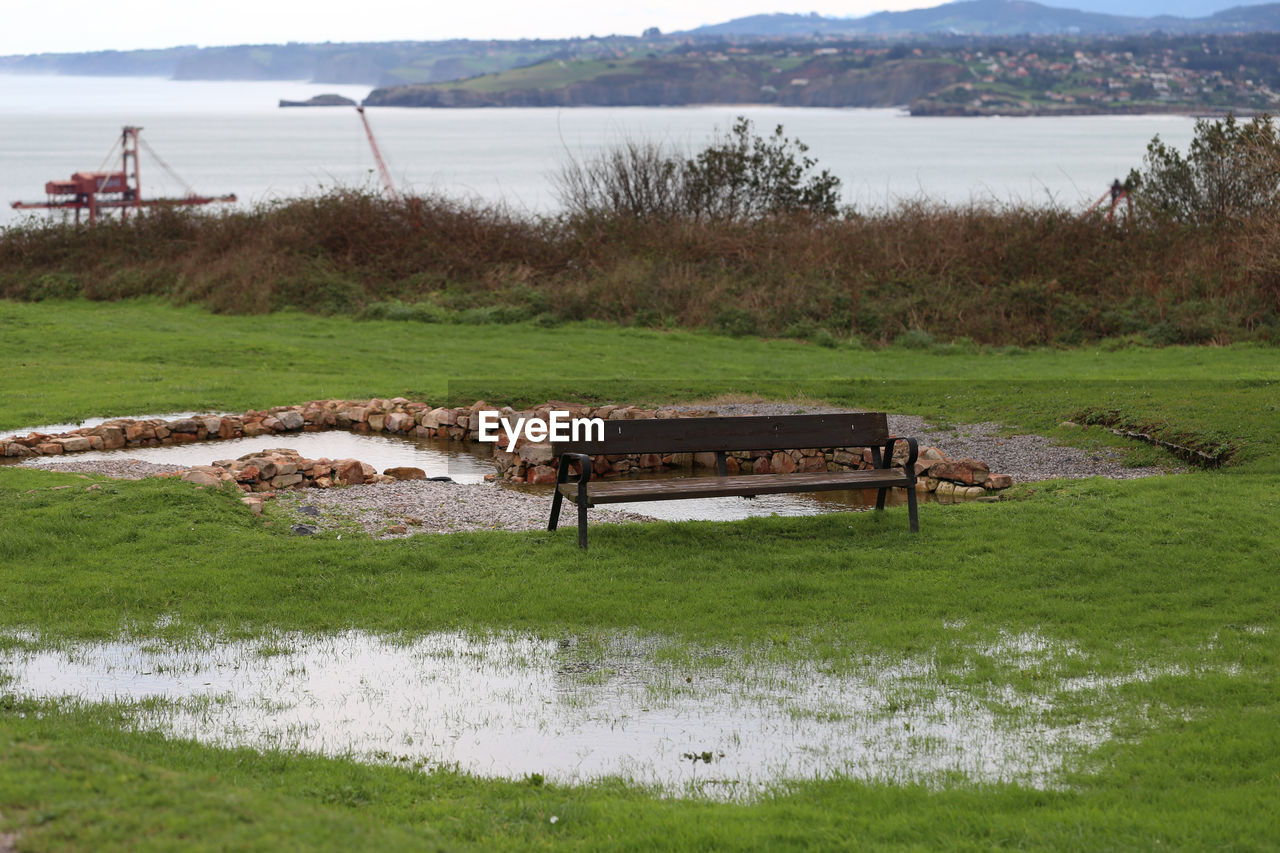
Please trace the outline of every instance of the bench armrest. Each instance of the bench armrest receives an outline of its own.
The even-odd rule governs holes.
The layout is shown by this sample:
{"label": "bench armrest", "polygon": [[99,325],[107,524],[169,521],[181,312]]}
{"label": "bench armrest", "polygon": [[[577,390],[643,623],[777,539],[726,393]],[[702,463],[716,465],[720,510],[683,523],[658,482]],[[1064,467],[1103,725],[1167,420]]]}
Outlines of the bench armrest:
{"label": "bench armrest", "polygon": [[567,452],[561,454],[557,474],[557,484],[568,483],[570,474],[569,466],[572,461],[578,461],[580,468],[580,473],[577,479],[578,486],[583,487],[590,481],[592,470],[591,457],[586,454]]}
{"label": "bench armrest", "polygon": [[895,443],[899,441],[906,442],[908,449],[908,457],[904,463],[904,469],[914,481],[914,467],[918,457],[918,443],[916,438],[893,436],[885,444],[883,452],[883,468],[892,468],[893,452]]}

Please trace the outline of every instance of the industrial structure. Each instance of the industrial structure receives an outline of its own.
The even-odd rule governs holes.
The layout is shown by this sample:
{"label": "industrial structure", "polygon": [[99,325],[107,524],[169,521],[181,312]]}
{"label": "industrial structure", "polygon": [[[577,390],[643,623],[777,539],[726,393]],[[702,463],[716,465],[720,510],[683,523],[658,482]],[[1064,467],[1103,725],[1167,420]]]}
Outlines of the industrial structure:
{"label": "industrial structure", "polygon": [[[12,202],[12,208],[21,210],[40,209],[74,211],[76,223],[80,221],[81,211],[87,211],[88,223],[92,226],[100,214],[115,210],[119,211],[123,220],[132,212],[140,214],[143,207],[164,206],[196,206],[214,203],[234,203],[238,198],[233,194],[215,197],[198,195],[139,137],[141,127],[125,126],[116,144],[121,150],[120,171],[87,171],[74,173],[69,180],[48,181],[44,187],[48,198],[43,202]],[[141,191],[139,145],[146,147],[151,158],[187,189],[187,195],[179,198],[144,198]],[[109,163],[114,153],[114,147],[105,160]]]}

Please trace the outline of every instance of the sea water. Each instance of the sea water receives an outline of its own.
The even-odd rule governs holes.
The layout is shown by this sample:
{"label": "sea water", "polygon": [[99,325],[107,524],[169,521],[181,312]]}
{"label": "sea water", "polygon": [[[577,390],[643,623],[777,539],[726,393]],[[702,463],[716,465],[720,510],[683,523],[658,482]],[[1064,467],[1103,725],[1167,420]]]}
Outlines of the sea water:
{"label": "sea water", "polygon": [[[1147,143],[1156,135],[1181,148],[1191,139],[1193,120],[1178,116],[1121,116],[1009,118],[911,117],[900,109],[827,109],[721,105],[700,107],[445,109],[371,108],[367,114],[392,175],[403,190],[503,203],[519,211],[548,212],[558,207],[551,177],[567,163],[627,139],[653,140],[695,150],[744,115],[755,121],[757,132],[770,133],[778,125],[810,146],[809,155],[843,181],[845,201],[866,209],[916,197],[957,204],[996,201],[1085,207],[1104,193],[1111,181],[1140,165]],[[374,160],[358,115],[350,108],[278,108],[278,99],[302,100],[321,92],[338,92],[359,101],[368,87],[274,81],[181,81],[147,78],[0,75],[0,226],[27,215],[8,207],[12,200],[42,201],[45,181],[68,178],[72,172],[117,166],[118,155],[106,159],[124,124],[143,126],[142,138],[181,179],[174,179],[146,149],[141,158],[144,196],[184,195],[187,185],[203,195],[237,194],[243,205],[315,193],[338,186],[379,189]]]}

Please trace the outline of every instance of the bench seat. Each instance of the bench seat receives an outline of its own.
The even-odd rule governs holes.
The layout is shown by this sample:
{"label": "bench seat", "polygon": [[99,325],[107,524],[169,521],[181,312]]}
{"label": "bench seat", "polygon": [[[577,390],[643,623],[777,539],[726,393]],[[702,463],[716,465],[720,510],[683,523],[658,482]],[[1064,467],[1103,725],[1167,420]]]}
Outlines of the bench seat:
{"label": "bench seat", "polygon": [[[886,413],[833,413],[829,414],[620,420],[606,420],[597,436],[551,442],[552,456],[558,457],[557,486],[553,494],[548,530],[556,530],[564,500],[576,505],[579,547],[587,548],[587,509],[598,504],[866,489],[877,489],[876,510],[883,510],[889,489],[899,487],[906,489],[910,531],[918,531],[915,466],[919,446],[914,438],[890,435]],[[840,449],[868,447],[872,469],[728,476],[727,454],[737,452]],[[611,481],[593,479],[593,458],[618,454],[679,454],[715,453],[717,476]],[[899,441],[906,446],[899,468],[894,463],[894,450]]]}
{"label": "bench seat", "polygon": [[[587,486],[587,507],[611,503],[741,496],[748,497],[761,495],[900,487],[904,488],[913,485],[914,480],[901,469],[878,469],[857,471],[778,474],[747,474],[728,477],[693,477],[614,482],[592,481]],[[578,483],[562,483],[556,488],[572,502],[577,503],[579,491]]]}

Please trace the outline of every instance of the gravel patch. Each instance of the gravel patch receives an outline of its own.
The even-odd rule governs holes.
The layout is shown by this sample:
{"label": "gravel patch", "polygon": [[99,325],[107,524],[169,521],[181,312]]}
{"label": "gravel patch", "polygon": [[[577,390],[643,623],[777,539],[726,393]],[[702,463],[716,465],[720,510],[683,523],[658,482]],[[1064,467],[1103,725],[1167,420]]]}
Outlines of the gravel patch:
{"label": "gravel patch", "polygon": [[73,457],[44,457],[25,461],[21,465],[62,472],[93,474],[119,479],[133,480],[185,470],[187,466],[146,462],[136,459],[90,460],[78,460]]}
{"label": "gravel patch", "polygon": [[[302,523],[322,529],[340,527],[354,521],[376,538],[393,538],[420,533],[444,533],[477,530],[545,530],[552,498],[547,494],[531,494],[492,484],[465,484],[425,481],[402,481],[391,484],[351,486],[333,489],[281,492],[276,505],[287,507]],[[600,507],[592,509],[592,523],[620,523],[653,521],[647,516]],[[561,525],[573,527],[576,508],[567,501],[561,513]]]}

